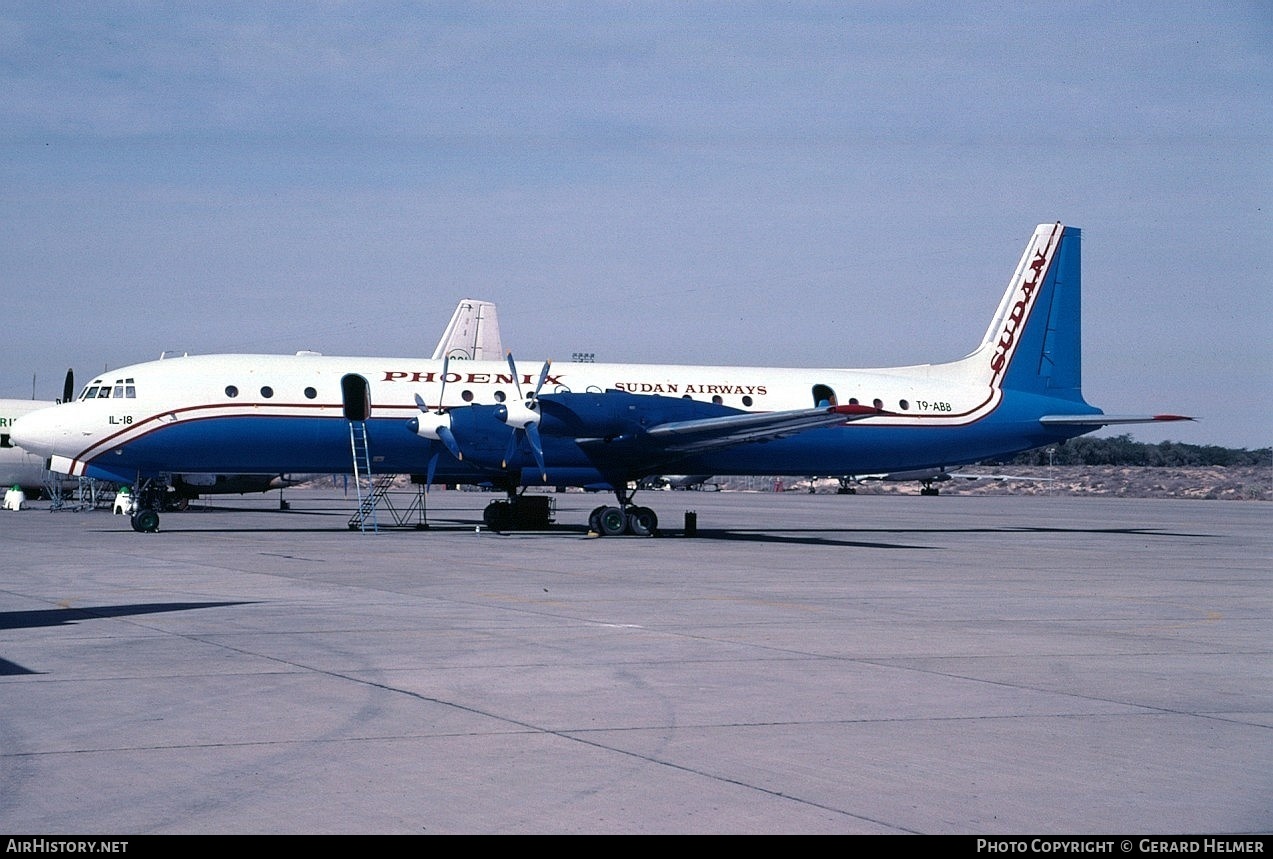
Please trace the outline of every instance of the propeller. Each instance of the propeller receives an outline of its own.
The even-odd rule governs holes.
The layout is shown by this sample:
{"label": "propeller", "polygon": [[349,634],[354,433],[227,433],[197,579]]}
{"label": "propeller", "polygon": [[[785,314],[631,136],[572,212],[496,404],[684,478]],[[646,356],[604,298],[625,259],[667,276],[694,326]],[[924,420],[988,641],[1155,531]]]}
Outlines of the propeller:
{"label": "propeller", "polygon": [[[493,416],[513,430],[500,467],[507,469],[524,438],[528,443],[545,482],[547,478],[541,435],[539,431],[540,415],[539,394],[549,375],[551,361],[545,362],[533,391],[524,392],[513,356],[509,351],[507,358],[512,378],[517,389],[516,401],[496,406]],[[431,410],[418,393],[414,398],[421,414],[407,422],[408,429],[423,438],[440,441],[455,458],[462,461],[464,457],[452,429],[452,417],[442,404],[450,357],[444,357],[442,386],[436,410]],[[426,484],[431,486],[440,451],[429,460]]]}
{"label": "propeller", "polygon": [[[430,410],[421,396],[417,393],[414,398],[422,415],[408,422],[409,429],[424,438],[440,441],[457,460],[463,460],[463,455],[451,429],[451,416],[443,405],[444,396],[449,366],[450,356],[446,356],[443,361],[442,384],[439,393],[437,410]],[[433,454],[428,464],[426,482],[426,492],[432,483],[440,452]]]}
{"label": "propeller", "polygon": [[74,374],[72,368],[67,371],[65,378],[61,403],[65,403],[70,402],[74,396]]}
{"label": "propeller", "polygon": [[500,405],[495,412],[496,418],[513,429],[502,465],[505,469],[518,448],[521,438],[525,438],[529,443],[536,462],[545,481],[547,477],[542,442],[538,428],[540,417],[539,394],[548,376],[552,360],[545,361],[534,390],[527,395],[523,395],[519,376],[511,350],[507,355],[508,364],[518,390],[518,399],[516,403]]}

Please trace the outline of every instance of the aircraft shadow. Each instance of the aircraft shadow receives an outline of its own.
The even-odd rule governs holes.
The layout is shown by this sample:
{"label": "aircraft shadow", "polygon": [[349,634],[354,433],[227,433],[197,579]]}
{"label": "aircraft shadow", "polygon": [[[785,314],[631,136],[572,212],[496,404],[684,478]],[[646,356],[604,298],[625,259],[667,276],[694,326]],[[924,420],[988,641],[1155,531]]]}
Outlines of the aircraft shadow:
{"label": "aircraft shadow", "polygon": [[[1168,538],[1204,538],[1218,535],[1132,527],[1103,528],[1003,525],[1002,526],[893,528],[698,528],[694,537],[688,537],[681,528],[660,529],[657,537],[726,541],[744,541],[782,545],[804,545],[896,549],[930,549],[938,546],[890,542],[888,536],[906,538],[948,534],[998,534],[1003,535],[1056,533],[1082,535],[1114,535]],[[510,537],[586,536],[590,533],[585,525],[555,524],[546,529],[500,531],[491,529],[480,521],[445,518],[428,521],[422,526],[391,522],[379,523],[375,529],[368,525],[367,531],[415,533],[471,533],[475,527],[488,534]],[[160,533],[284,533],[330,533],[347,530],[357,532],[358,528],[322,526],[306,527],[239,527],[182,529],[178,527],[161,528]],[[101,533],[109,533],[117,529],[102,529]],[[879,539],[872,539],[867,535],[877,535]],[[322,516],[333,515],[309,513]]]}
{"label": "aircraft shadow", "polygon": [[[83,620],[130,616],[249,604],[249,601],[220,602],[158,603],[31,610],[0,612],[0,630],[52,627],[70,624]],[[40,673],[13,662],[0,658],[0,676],[32,675]]]}
{"label": "aircraft shadow", "polygon": [[226,602],[154,603],[111,606],[95,606],[76,608],[43,609],[0,612],[0,630],[61,626],[83,620],[129,616],[248,604],[244,601]]}
{"label": "aircraft shadow", "polygon": [[[935,546],[881,542],[857,538],[852,535],[915,536],[947,534],[1002,534],[1067,533],[1079,535],[1114,535],[1174,538],[1193,538],[1214,537],[1218,535],[1168,531],[1151,528],[1077,528],[1034,526],[985,526],[965,528],[877,528],[847,529],[843,528],[823,529],[699,529],[695,539],[746,540],[783,543],[806,543],[814,545],[843,545],[876,548],[940,548]],[[684,536],[676,531],[664,536]]]}

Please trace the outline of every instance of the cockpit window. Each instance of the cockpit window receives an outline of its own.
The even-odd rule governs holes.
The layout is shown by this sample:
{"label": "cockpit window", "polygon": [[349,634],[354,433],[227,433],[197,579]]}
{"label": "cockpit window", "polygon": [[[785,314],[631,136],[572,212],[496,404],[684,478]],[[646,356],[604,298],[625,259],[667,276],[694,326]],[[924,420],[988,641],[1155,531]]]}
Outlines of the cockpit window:
{"label": "cockpit window", "polygon": [[78,398],[83,401],[100,398],[136,398],[136,389],[133,378],[115,379],[114,385],[104,384],[99,380],[87,386]]}

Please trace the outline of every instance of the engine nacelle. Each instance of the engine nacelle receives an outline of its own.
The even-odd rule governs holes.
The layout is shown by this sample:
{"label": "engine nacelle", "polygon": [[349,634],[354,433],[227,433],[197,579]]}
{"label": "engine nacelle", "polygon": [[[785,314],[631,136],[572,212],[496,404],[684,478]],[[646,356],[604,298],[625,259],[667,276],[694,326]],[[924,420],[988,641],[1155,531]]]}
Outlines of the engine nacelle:
{"label": "engine nacelle", "polygon": [[413,418],[408,421],[408,429],[420,437],[435,441],[442,441],[441,430],[450,431],[452,423],[450,413],[421,412],[418,417]]}
{"label": "engine nacelle", "polygon": [[527,399],[505,404],[496,408],[495,414],[496,418],[511,428],[520,429],[525,429],[533,423],[540,423],[541,417],[538,402],[534,399]]}

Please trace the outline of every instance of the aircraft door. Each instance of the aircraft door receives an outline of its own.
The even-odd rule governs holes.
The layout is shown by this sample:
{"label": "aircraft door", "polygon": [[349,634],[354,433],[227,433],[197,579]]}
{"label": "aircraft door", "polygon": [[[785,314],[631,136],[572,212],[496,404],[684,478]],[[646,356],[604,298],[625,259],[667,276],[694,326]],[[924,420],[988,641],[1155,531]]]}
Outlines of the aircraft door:
{"label": "aircraft door", "polygon": [[838,404],[836,394],[832,388],[823,384],[818,384],[813,387],[812,391],[815,407],[830,406],[834,406]]}
{"label": "aircraft door", "polygon": [[371,412],[371,398],[369,382],[359,374],[347,374],[341,378],[341,388],[344,417],[351,422],[363,422],[369,419]]}

